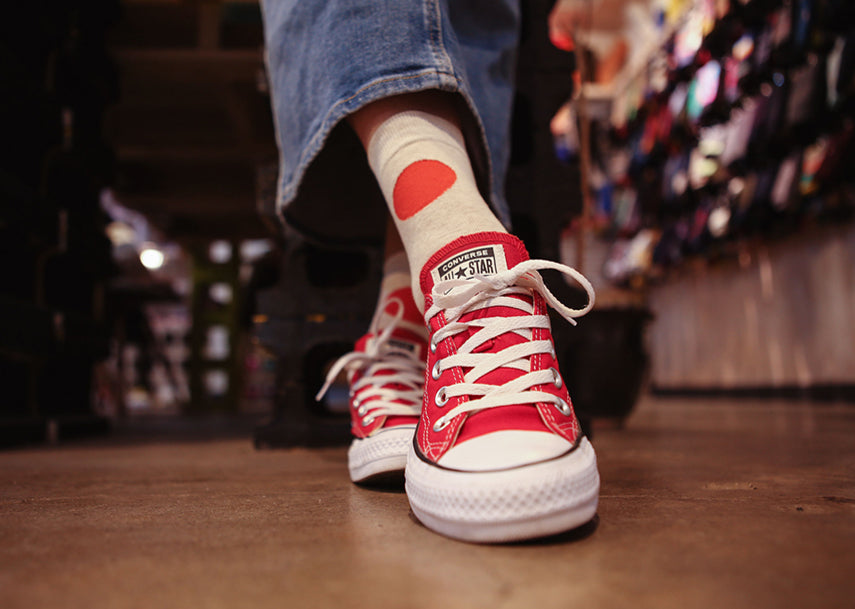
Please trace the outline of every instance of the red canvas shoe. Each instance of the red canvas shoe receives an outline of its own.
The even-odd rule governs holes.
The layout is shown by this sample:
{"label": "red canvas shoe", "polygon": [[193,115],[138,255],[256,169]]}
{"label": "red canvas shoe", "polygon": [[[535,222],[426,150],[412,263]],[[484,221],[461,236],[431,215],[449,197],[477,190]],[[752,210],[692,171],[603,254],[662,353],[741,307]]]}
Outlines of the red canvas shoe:
{"label": "red canvas shoe", "polygon": [[[500,542],[532,538],[558,533],[584,524],[596,514],[600,480],[593,448],[582,434],[556,360],[548,315],[547,302],[571,323],[593,307],[593,287],[580,273],[566,266],[542,260],[530,260],[521,241],[502,233],[481,233],[456,240],[436,253],[427,263],[419,279],[427,302],[425,317],[431,331],[422,414],[406,467],[406,490],[412,510],[425,526],[447,536],[469,541]],[[577,280],[589,294],[588,307],[576,311],[561,304],[545,286],[537,269],[555,269]]]}
{"label": "red canvas shoe", "polygon": [[318,394],[317,399],[321,398],[341,371],[346,369],[350,392],[351,429],[354,437],[348,452],[348,466],[352,482],[368,482],[372,479],[403,474],[407,455],[420,414],[423,394],[427,331],[408,286],[393,292],[387,300],[385,308],[373,321],[369,332],[356,343],[354,351],[343,356],[330,369],[324,386]]}

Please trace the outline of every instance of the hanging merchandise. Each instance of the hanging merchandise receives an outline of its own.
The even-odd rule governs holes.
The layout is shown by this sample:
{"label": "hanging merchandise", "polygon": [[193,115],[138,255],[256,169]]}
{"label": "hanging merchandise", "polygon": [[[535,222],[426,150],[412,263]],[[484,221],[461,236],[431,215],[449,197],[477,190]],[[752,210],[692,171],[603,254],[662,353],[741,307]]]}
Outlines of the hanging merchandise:
{"label": "hanging merchandise", "polygon": [[778,170],[772,190],[771,195],[771,201],[773,205],[777,210],[782,211],[794,204],[797,191],[795,188],[800,158],[800,153],[794,153],[787,157],[781,164]]}
{"label": "hanging merchandise", "polygon": [[[651,26],[632,29],[663,36],[660,45],[648,53],[646,60],[632,59],[632,72],[619,77],[611,108],[611,124],[593,127],[609,130],[603,145],[594,146],[592,163],[604,169],[595,196],[601,234],[616,236],[606,275],[617,284],[637,283],[640,274],[653,279],[690,256],[711,259],[738,254],[745,238],[767,238],[803,229],[813,224],[855,216],[855,188],[852,175],[855,122],[855,8],[850,0],[694,0],[657,3]],[[610,158],[627,159],[616,164]]]}

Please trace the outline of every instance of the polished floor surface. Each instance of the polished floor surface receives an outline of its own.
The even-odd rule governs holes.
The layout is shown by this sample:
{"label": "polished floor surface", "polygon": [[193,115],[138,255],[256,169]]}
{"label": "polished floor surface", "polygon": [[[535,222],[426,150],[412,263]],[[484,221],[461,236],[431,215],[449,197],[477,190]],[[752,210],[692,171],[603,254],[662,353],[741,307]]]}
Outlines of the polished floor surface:
{"label": "polished floor surface", "polygon": [[622,428],[598,428],[594,438],[603,480],[598,518],[583,529],[537,542],[500,546],[469,545],[435,535],[414,521],[401,489],[369,490],[348,483],[345,449],[255,451],[248,438],[201,441],[118,439],[0,452],[0,608],[240,607],[505,608],[814,608],[855,606],[855,405],[749,401],[662,399],[646,398]]}

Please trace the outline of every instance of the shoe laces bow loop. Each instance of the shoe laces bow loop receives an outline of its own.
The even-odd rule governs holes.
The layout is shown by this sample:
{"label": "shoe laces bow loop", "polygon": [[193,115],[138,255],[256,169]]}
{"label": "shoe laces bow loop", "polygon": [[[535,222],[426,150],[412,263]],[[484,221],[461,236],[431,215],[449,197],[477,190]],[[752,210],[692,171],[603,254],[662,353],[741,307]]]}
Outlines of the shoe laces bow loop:
{"label": "shoe laces bow loop", "polygon": [[346,369],[350,376],[360,370],[364,371],[363,376],[351,386],[352,394],[359,394],[359,403],[365,406],[365,419],[372,420],[379,416],[388,415],[417,416],[420,411],[423,389],[423,363],[413,352],[397,348],[389,342],[394,331],[401,323],[404,313],[404,305],[397,299],[392,299],[398,306],[397,311],[390,323],[380,332],[375,322],[370,329],[371,338],[367,341],[365,351],[353,351],[342,356],[329,369],[324,384],[316,395],[316,400],[321,400],[340,373]]}

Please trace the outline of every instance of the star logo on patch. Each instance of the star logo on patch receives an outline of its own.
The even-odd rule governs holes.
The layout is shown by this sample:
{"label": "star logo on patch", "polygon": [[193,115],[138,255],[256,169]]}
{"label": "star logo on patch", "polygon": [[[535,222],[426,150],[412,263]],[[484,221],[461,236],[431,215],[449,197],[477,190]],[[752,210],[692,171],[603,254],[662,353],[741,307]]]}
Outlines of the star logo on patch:
{"label": "star logo on patch", "polygon": [[461,266],[458,270],[456,274],[456,278],[466,278],[466,268]]}

